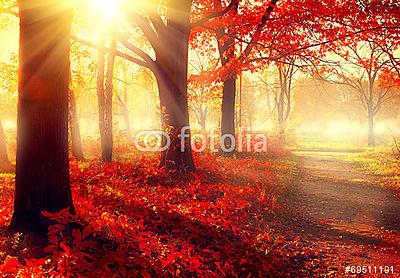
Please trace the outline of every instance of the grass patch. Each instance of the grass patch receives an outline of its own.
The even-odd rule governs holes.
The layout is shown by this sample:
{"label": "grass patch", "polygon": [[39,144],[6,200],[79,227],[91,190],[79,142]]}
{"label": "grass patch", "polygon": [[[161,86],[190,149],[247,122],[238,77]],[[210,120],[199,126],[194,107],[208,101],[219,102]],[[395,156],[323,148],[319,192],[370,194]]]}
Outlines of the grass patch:
{"label": "grass patch", "polygon": [[352,140],[346,137],[339,137],[339,138],[328,136],[323,136],[321,135],[317,136],[305,135],[301,135],[296,138],[296,143],[291,146],[291,150],[296,151],[304,151],[327,152],[355,152],[353,153],[363,152],[369,149],[361,142],[356,140]]}
{"label": "grass patch", "polygon": [[356,164],[366,172],[372,174],[379,176],[381,180],[381,184],[386,187],[390,187],[400,191],[400,161],[394,158],[392,149],[389,147],[381,147],[374,150],[370,150],[362,153],[349,154],[346,159]]}

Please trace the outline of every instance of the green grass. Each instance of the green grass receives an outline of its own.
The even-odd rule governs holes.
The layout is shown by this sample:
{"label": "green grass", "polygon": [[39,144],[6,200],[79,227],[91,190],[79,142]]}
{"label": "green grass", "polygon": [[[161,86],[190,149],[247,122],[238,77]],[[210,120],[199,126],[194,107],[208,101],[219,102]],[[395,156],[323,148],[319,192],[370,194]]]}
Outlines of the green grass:
{"label": "green grass", "polygon": [[396,190],[400,190],[400,161],[395,158],[391,147],[381,147],[371,151],[367,151],[362,153],[354,154],[349,154],[346,159],[358,165],[367,173],[379,176],[380,178],[380,184],[385,187],[389,187]]}
{"label": "green grass", "polygon": [[296,137],[296,143],[291,146],[291,150],[296,151],[304,151],[327,152],[363,152],[369,149],[360,142],[351,138],[341,137],[342,138],[325,136],[320,135],[318,136],[305,135],[301,135]]}
{"label": "green grass", "polygon": [[370,173],[377,175],[386,176],[390,176],[399,174],[400,161],[395,158],[392,151],[389,147],[381,147],[374,150],[365,151],[364,153],[350,154],[347,157],[348,160],[354,162],[362,168],[366,170]]}

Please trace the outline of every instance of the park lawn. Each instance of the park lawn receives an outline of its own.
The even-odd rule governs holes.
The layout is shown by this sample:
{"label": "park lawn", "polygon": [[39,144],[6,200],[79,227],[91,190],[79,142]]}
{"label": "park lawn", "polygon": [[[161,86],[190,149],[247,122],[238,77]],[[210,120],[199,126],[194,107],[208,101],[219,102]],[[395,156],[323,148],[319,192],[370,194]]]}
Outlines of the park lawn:
{"label": "park lawn", "polygon": [[328,152],[362,152],[368,149],[365,145],[365,143],[358,140],[350,139],[344,136],[342,137],[338,137],[318,135],[297,135],[295,137],[294,144],[291,144],[291,150],[296,151],[305,151]]}

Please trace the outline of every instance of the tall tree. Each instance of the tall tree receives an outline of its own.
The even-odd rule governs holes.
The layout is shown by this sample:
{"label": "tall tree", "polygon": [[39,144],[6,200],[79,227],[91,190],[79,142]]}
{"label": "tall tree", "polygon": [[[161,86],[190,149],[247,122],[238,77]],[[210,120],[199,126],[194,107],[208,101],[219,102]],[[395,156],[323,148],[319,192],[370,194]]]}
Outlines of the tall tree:
{"label": "tall tree", "polygon": [[82,161],[84,158],[82,144],[81,131],[80,133],[79,121],[76,104],[75,96],[74,92],[70,89],[69,98],[69,126],[71,137],[71,145],[72,155],[77,159]]}
{"label": "tall tree", "polygon": [[191,72],[189,78],[189,108],[191,112],[195,117],[198,124],[204,132],[207,130],[207,121],[210,116],[213,109],[213,106],[218,105],[219,107],[219,101],[221,97],[222,88],[219,83],[210,85],[206,83],[196,79],[200,77],[207,68],[210,63],[214,63],[216,62],[206,56],[201,55],[196,49],[193,54],[189,63]]}
{"label": "tall tree", "polygon": [[149,54],[133,45],[127,40],[120,36],[119,38],[123,45],[137,55],[142,59],[138,64],[147,67],[153,71],[157,81],[159,92],[163,129],[168,131],[171,142],[169,148],[162,152],[161,157],[160,166],[164,166],[171,169],[176,169],[188,171],[194,170],[195,166],[193,160],[190,139],[190,128],[185,131],[187,135],[183,140],[180,136],[185,127],[189,127],[188,90],[188,63],[189,37],[191,29],[190,18],[190,13],[192,5],[192,0],[170,0],[166,2],[166,11],[163,19],[158,12],[158,6],[152,2],[148,5],[144,15],[140,14],[136,10],[131,10],[129,15],[133,22],[140,28],[152,47],[155,53],[155,61]]}
{"label": "tall tree", "polygon": [[106,66],[105,51],[105,41],[104,34],[100,33],[100,40],[98,48],[98,64],[97,87],[98,104],[99,114],[99,126],[101,143],[102,159],[105,162],[112,162],[113,138],[113,110],[112,106],[114,86],[113,85],[113,80],[116,52],[116,41],[112,39],[110,46]]}
{"label": "tall tree", "polygon": [[[272,92],[275,106],[274,109],[276,112],[277,125],[279,134],[282,140],[284,140],[284,137],[288,120],[292,109],[292,100],[293,90],[294,76],[298,69],[298,65],[296,65],[297,57],[293,56],[287,56],[278,61],[274,63],[277,73],[277,81],[272,84],[266,79],[260,78],[261,81],[267,86],[267,90]],[[267,95],[267,101],[269,101],[269,97]]]}
{"label": "tall tree", "polygon": [[[222,103],[221,110],[221,136],[226,138],[223,142],[225,146],[223,154],[226,156],[232,156],[235,149],[233,146],[235,145],[234,139],[232,142],[232,138],[235,138],[235,110],[237,82],[237,73],[231,71],[226,77],[223,83]],[[231,28],[218,28],[216,31],[220,60],[223,67],[227,66],[235,57],[235,36],[236,38],[235,28]],[[237,12],[239,1],[231,1],[232,7],[228,14],[231,13],[234,18],[237,14]],[[222,7],[222,1],[218,0],[216,3],[216,7],[221,10]]]}
{"label": "tall tree", "polygon": [[[188,60],[190,25],[190,15],[192,0],[174,0],[172,1],[167,1],[168,5],[167,16],[167,23],[160,32],[159,35],[162,39],[156,53],[157,72],[156,76],[158,83],[160,98],[160,104],[163,110],[163,121],[164,129],[170,129],[171,145],[166,151],[162,153],[161,165],[175,169],[194,170],[195,166],[192,157],[190,138],[184,140],[184,145],[181,147],[181,140],[179,136],[184,128],[189,126],[188,91]],[[166,49],[165,45],[172,46]],[[174,49],[174,51],[169,50]]]}
{"label": "tall tree", "polygon": [[[223,85],[222,101],[221,112],[221,136],[227,136],[226,140],[223,142],[225,146],[224,150],[224,156],[232,156],[234,152],[235,148],[232,147],[235,145],[234,139],[232,142],[232,138],[235,138],[235,105],[236,101],[237,77],[236,73],[232,71],[225,79]],[[222,28],[217,30],[218,45],[220,56],[222,66],[227,66],[235,57],[235,41],[233,35],[226,34]]]}
{"label": "tall tree", "polygon": [[319,77],[331,83],[346,85],[355,92],[366,114],[368,125],[368,146],[375,146],[375,140],[374,129],[375,119],[382,106],[390,97],[392,86],[379,86],[378,82],[381,74],[392,65],[390,58],[375,42],[355,40],[347,44],[347,46],[332,48],[332,52],[336,54],[340,61],[335,62],[331,61],[325,69],[327,71]]}
{"label": "tall tree", "polygon": [[[240,1],[233,0],[228,3],[220,0],[211,0],[210,5],[214,8],[214,12],[198,21],[196,25],[214,33],[218,43],[218,48],[221,66],[226,69],[220,78],[223,82],[223,88],[221,112],[221,135],[224,139],[224,143],[225,147],[223,153],[226,156],[232,156],[235,151],[235,111],[237,82],[237,74],[242,70],[243,62],[250,54],[257,43],[265,25],[269,19],[278,1],[279,0],[273,0],[269,3],[265,3],[266,8],[261,4],[261,13],[259,5],[254,5],[250,4],[240,5]],[[243,19],[247,16],[242,9],[246,8],[252,11],[248,14],[255,13],[257,20],[251,19],[252,24],[247,24],[246,31],[240,30],[243,29]],[[251,37],[250,41],[246,43],[244,37]],[[241,45],[240,51],[237,51],[237,45]],[[254,7],[258,7],[255,12]],[[211,21],[212,25],[207,23]]]}
{"label": "tall tree", "polygon": [[40,212],[45,211],[54,212],[67,208],[73,211],[73,205],[70,187],[68,151],[68,102],[70,71],[69,55],[70,51],[70,36],[72,12],[68,6],[68,2],[59,0],[22,0],[18,2],[20,13],[20,65],[19,88],[17,152],[16,171],[16,185],[14,211],[11,226],[18,229],[38,230],[45,224]]}
{"label": "tall tree", "polygon": [[280,88],[278,96],[275,99],[277,107],[278,115],[278,126],[280,134],[284,135],[288,118],[289,118],[292,106],[292,95],[293,79],[296,69],[294,62],[295,58],[292,61],[291,57],[286,57],[284,63],[276,63],[278,69],[279,75],[279,80]]}
{"label": "tall tree", "polygon": [[128,142],[132,142],[133,138],[132,128],[128,103],[128,97],[129,85],[130,85],[128,81],[129,79],[129,74],[127,65],[126,63],[121,65],[120,66],[120,67],[122,71],[122,76],[124,77],[123,86],[120,90],[116,91],[116,96],[118,103],[120,112],[124,120],[125,125],[126,129],[126,137],[128,141]]}
{"label": "tall tree", "polygon": [[129,110],[128,105],[128,87],[125,83],[125,89],[123,90],[122,97],[120,91],[116,96],[120,110],[121,116],[123,117],[126,129],[126,139],[130,142],[132,142],[133,138],[132,133],[131,123]]}
{"label": "tall tree", "polygon": [[116,48],[116,41],[112,40],[110,44],[110,49],[111,51],[108,56],[107,63],[106,77],[105,81],[104,100],[105,100],[104,105],[104,123],[105,123],[103,152],[103,160],[106,162],[112,162],[113,140],[113,106],[114,84],[113,86],[114,78],[114,72],[115,62],[116,54],[115,56]]}
{"label": "tall tree", "polygon": [[10,161],[7,153],[6,140],[4,133],[3,128],[1,121],[0,122],[0,172],[9,172],[13,170],[13,167]]}
{"label": "tall tree", "polygon": [[99,124],[99,128],[101,144],[102,157],[103,161],[106,161],[105,152],[104,153],[106,143],[105,128],[106,124],[105,123],[105,90],[104,86],[105,76],[105,41],[104,34],[100,30],[98,49],[97,75],[97,92],[98,104]]}

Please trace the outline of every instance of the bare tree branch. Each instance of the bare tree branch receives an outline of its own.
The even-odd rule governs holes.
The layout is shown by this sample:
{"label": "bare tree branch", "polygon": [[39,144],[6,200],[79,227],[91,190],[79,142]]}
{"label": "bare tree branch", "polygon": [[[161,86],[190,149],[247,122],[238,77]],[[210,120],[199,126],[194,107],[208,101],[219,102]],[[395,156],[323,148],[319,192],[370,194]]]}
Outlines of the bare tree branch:
{"label": "bare tree branch", "polygon": [[[115,55],[119,57],[134,63],[152,70],[152,66],[146,62],[133,57],[127,54],[120,51],[115,51]],[[88,47],[96,49],[98,48],[98,45],[94,43],[81,39],[75,36],[71,36],[71,40],[72,40]],[[105,51],[110,53],[112,51],[108,48],[104,48]]]}

